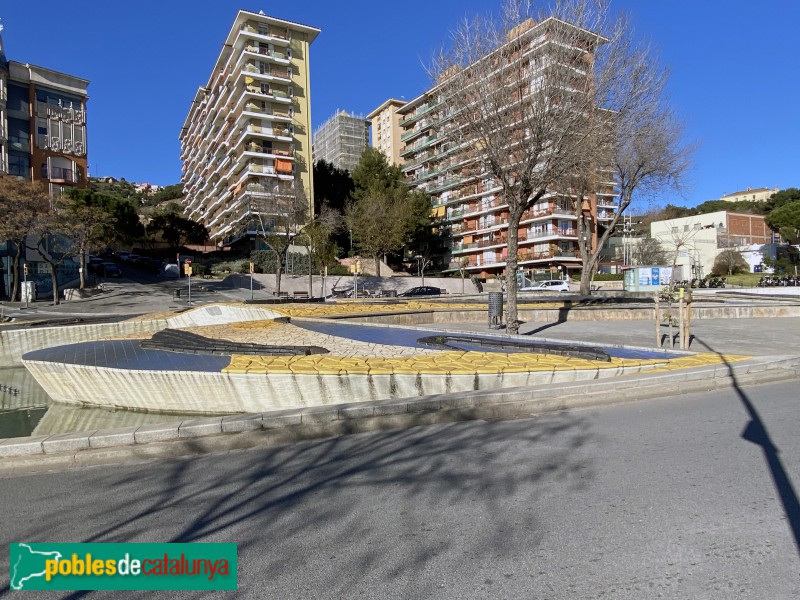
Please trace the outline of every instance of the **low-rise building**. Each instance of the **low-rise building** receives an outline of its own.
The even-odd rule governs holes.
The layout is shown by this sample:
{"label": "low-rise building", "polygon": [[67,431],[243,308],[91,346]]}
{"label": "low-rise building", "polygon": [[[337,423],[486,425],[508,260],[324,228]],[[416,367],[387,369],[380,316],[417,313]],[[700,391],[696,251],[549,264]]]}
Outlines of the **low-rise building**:
{"label": "low-rise building", "polygon": [[651,226],[651,236],[660,242],[670,262],[680,269],[675,274],[676,279],[702,278],[711,273],[716,257],[725,249],[732,249],[740,252],[750,267],[750,272],[755,272],[765,256],[774,253],[774,234],[765,221],[764,216],[726,211],[653,222]]}
{"label": "low-rise building", "polygon": [[730,194],[726,194],[722,196],[721,200],[733,202],[740,202],[744,201],[751,202],[766,202],[775,192],[776,194],[779,190],[777,186],[771,189],[769,188],[748,188],[745,190],[735,192]]}

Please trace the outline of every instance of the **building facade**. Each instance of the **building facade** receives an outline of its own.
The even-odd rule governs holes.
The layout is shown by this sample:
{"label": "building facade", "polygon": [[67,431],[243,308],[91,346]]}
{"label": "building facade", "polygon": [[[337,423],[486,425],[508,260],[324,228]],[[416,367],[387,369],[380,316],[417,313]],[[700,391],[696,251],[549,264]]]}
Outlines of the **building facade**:
{"label": "building facade", "polygon": [[207,84],[196,93],[180,134],[185,209],[189,217],[206,225],[213,241],[220,245],[233,242],[241,237],[258,233],[257,224],[270,219],[270,214],[254,221],[254,207],[258,201],[276,194],[277,189],[287,186],[307,198],[310,212],[313,195],[309,61],[310,46],[319,33],[320,29],[240,9],[228,34]]}
{"label": "building facade", "polygon": [[711,273],[716,257],[725,250],[730,249],[740,252],[750,268],[751,273],[757,271],[765,256],[774,256],[776,239],[772,231],[767,225],[763,215],[719,211],[712,213],[653,222],[650,226],[652,238],[660,242],[668,260],[679,269],[675,275],[675,279],[688,279],[705,277]]}
{"label": "building facade", "polygon": [[[437,85],[397,110],[401,118],[403,171],[411,185],[430,194],[438,248],[431,250],[435,268],[445,271],[464,270],[479,277],[499,276],[505,271],[508,248],[508,205],[503,198],[501,185],[483,169],[484,157],[480,155],[480,144],[456,141],[452,133],[454,108],[447,102],[447,93],[443,85]],[[582,268],[578,249],[576,199],[554,191],[524,211],[518,229],[518,268],[535,273],[550,273],[551,277],[563,276]],[[542,75],[537,64],[545,64],[544,56],[548,51],[550,18],[536,24],[529,20],[508,33],[509,38],[522,45],[529,60],[531,85]],[[617,206],[615,184],[610,175],[600,178],[599,188],[581,201],[581,211],[600,227],[612,219]],[[520,100],[509,100],[509,115],[515,110],[523,110]],[[596,227],[589,242],[592,248],[597,242]],[[584,55],[587,48],[576,48],[574,53]],[[591,76],[591,69],[587,68],[583,76]],[[492,60],[491,55],[480,60]]]}
{"label": "building facade", "polygon": [[313,144],[314,160],[323,160],[342,170],[346,170],[352,173],[359,161],[362,154],[369,144],[369,133],[370,123],[365,117],[350,114],[340,109],[314,132]]}
{"label": "building facade", "polygon": [[48,187],[50,194],[57,197],[66,189],[73,187],[87,188],[87,148],[86,111],[88,80],[29,64],[6,60],[2,39],[0,36],[0,174],[7,174],[41,182]]}
{"label": "building facade", "polygon": [[400,123],[402,116],[397,111],[406,105],[405,100],[388,99],[367,116],[371,123],[371,145],[385,155],[390,164],[397,165],[402,165],[404,160],[401,154],[403,145],[401,141],[402,129]]}
{"label": "building facade", "polygon": [[749,188],[729,194],[723,195],[721,199],[722,200],[734,202],[744,201],[753,202],[766,202],[775,192],[776,194],[779,190],[777,186],[771,189],[769,188]]}

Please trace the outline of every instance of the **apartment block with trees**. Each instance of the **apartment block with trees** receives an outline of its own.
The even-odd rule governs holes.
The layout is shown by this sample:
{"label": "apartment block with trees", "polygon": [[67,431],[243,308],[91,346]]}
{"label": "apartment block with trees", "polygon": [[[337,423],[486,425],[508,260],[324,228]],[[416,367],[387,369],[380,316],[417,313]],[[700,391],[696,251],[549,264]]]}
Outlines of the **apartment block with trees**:
{"label": "apartment block with trees", "polygon": [[[439,73],[439,84],[400,108],[405,175],[412,184],[430,194],[436,226],[431,252],[437,268],[447,271],[461,269],[481,277],[500,275],[508,266],[510,206],[503,192],[505,186],[486,166],[498,148],[488,148],[479,131],[482,125],[499,133],[499,146],[505,145],[506,160],[512,163],[510,171],[527,169],[527,165],[512,164],[524,162],[534,123],[522,115],[541,113],[541,104],[557,100],[551,89],[573,86],[582,89],[590,85],[593,75],[591,55],[604,38],[551,17],[537,24],[530,18],[507,32],[503,44],[464,68],[452,67]],[[613,175],[597,167],[594,187],[578,197],[578,191],[554,187],[529,206],[524,206],[516,226],[518,267],[528,270],[544,270],[565,275],[581,268],[577,221],[579,211],[594,226],[585,232],[587,245],[593,249],[597,242],[597,228],[614,218],[617,194]],[[478,88],[487,86],[505,90],[494,98],[496,105],[490,109],[477,95],[462,90],[474,85]],[[469,120],[483,118],[487,123],[476,126]]]}

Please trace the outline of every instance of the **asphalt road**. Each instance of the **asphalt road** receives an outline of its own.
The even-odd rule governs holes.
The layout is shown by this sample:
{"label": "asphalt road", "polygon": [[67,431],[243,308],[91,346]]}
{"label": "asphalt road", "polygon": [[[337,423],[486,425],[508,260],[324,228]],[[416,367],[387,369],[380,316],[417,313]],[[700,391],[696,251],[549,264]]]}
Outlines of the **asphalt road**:
{"label": "asphalt road", "polygon": [[[800,530],[796,492],[800,476],[800,449],[797,381],[721,393],[694,395],[496,423],[473,422],[360,435],[206,457],[0,479],[3,536],[5,541],[126,541],[237,542],[239,546],[239,598],[547,598],[551,599],[736,598],[800,598],[800,566],[796,536]],[[8,563],[0,566],[0,586],[8,586]]]}

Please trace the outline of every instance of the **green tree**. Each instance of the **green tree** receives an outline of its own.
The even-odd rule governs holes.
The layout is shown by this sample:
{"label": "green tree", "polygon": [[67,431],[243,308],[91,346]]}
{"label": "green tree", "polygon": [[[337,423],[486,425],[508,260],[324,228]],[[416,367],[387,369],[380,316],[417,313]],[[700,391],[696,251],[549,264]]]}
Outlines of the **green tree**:
{"label": "green tree", "polygon": [[382,255],[399,250],[430,224],[430,202],[426,193],[410,190],[398,166],[389,164],[385,156],[376,149],[367,147],[353,173],[354,189],[351,200],[345,206],[345,224],[352,233],[354,243],[358,250],[375,260],[376,276],[380,276],[380,260]]}
{"label": "green tree", "polygon": [[754,214],[765,214],[767,210],[767,203],[758,202],[740,201],[734,202],[722,200],[710,200],[698,205],[695,209],[695,214],[706,214],[714,212],[724,211]]}
{"label": "green tree", "polygon": [[162,211],[155,215],[146,228],[147,234],[152,236],[159,235],[173,249],[177,249],[189,243],[199,244],[205,242],[208,237],[208,232],[205,226],[183,216],[179,205],[171,203]]}
{"label": "green tree", "polygon": [[771,196],[766,203],[766,212],[768,213],[773,211],[786,205],[800,200],[800,189],[796,188],[786,188],[788,189],[778,191]]}
{"label": "green tree", "polygon": [[[314,206],[315,214],[319,215],[324,206],[328,206],[330,210],[343,215],[346,203],[354,191],[354,183],[350,173],[346,170],[337,168],[332,164],[323,160],[319,160],[314,163]],[[349,233],[345,228],[339,227],[332,234],[332,242],[340,249],[351,251]]]}
{"label": "green tree", "polygon": [[732,275],[737,273],[749,271],[749,266],[739,251],[732,249],[727,249],[720,252],[715,259],[712,271],[712,275]]}
{"label": "green tree", "polygon": [[772,228],[779,231],[782,236],[786,239],[793,242],[800,237],[800,199],[783,205],[769,213],[765,219],[767,224]]}
{"label": "green tree", "polygon": [[147,202],[151,204],[156,204],[167,201],[182,198],[183,192],[182,184],[178,183],[173,185],[166,186],[160,189],[152,195],[152,196]]}

